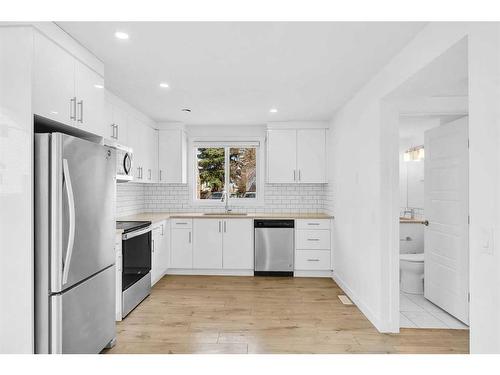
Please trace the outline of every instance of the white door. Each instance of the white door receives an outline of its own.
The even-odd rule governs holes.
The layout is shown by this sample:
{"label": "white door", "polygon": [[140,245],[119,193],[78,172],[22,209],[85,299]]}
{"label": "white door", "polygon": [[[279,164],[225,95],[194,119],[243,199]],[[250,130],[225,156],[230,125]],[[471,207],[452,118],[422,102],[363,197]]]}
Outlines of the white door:
{"label": "white door", "polygon": [[297,130],[297,181],[303,183],[322,183],[326,182],[326,129],[308,129],[306,130]]}
{"label": "white door", "polygon": [[193,231],[194,235],[193,242],[193,268],[198,269],[222,269],[222,219],[197,219],[193,221]]}
{"label": "white door", "polygon": [[75,61],[75,94],[77,102],[76,125],[80,128],[84,130],[100,136],[108,136],[108,128],[105,121],[104,108],[105,104],[104,93],[104,78],[80,62]]}
{"label": "white door", "polygon": [[76,108],[75,89],[75,58],[54,43],[39,33],[35,33],[34,56],[33,103],[33,107],[34,113],[49,119],[68,125],[75,126],[75,112]]}
{"label": "white door", "polygon": [[469,306],[468,301],[469,279],[468,212],[468,118],[466,117],[425,132],[425,183],[424,213],[429,224],[425,229],[425,274],[424,283],[425,297],[455,317],[468,324],[469,318]]}
{"label": "white door", "polygon": [[170,263],[172,268],[176,268],[191,269],[193,266],[193,257],[192,234],[192,229],[171,229],[171,258]]}
{"label": "white door", "polygon": [[223,221],[223,269],[240,269],[253,270],[254,266],[253,232],[253,221],[248,219],[228,219]]}
{"label": "white door", "polygon": [[267,136],[268,183],[293,183],[297,181],[296,158],[296,130],[269,130]]}

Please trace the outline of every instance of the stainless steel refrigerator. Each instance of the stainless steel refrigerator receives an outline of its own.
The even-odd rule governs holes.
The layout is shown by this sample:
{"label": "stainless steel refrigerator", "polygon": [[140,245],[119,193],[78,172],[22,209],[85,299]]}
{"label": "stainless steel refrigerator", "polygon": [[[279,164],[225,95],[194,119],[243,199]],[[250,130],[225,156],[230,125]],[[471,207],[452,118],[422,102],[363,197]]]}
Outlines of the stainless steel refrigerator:
{"label": "stainless steel refrigerator", "polygon": [[35,329],[35,353],[98,353],[105,347],[113,343],[115,338],[115,238],[115,151],[108,147],[60,133],[35,134]]}

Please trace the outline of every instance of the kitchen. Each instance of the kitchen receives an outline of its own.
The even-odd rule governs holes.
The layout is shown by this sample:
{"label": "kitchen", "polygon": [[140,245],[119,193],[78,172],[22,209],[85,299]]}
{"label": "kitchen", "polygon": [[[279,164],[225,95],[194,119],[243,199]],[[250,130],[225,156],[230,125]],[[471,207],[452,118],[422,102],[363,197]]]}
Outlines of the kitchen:
{"label": "kitchen", "polygon": [[[470,353],[470,339],[484,333],[471,319],[471,330],[428,331],[394,328],[386,292],[390,284],[382,270],[390,263],[383,254],[385,232],[392,224],[381,219],[387,206],[382,204],[386,170],[372,177],[381,162],[369,127],[346,127],[356,116],[356,106],[372,94],[369,89],[408,54],[434,35],[442,36],[441,52],[468,33],[479,39],[492,30],[419,22],[379,23],[261,23],[75,22],[40,22],[16,24],[2,22],[0,29],[1,48],[11,57],[2,61],[1,86],[10,88],[3,97],[2,121],[7,124],[6,173],[2,174],[2,203],[17,219],[9,223],[2,214],[2,234],[6,245],[27,249],[18,255],[19,271],[3,275],[19,287],[1,292],[5,301],[19,300],[2,313],[2,353],[328,353]],[[23,152],[22,168],[14,170],[10,155]],[[154,51],[158,40],[169,46],[170,50]],[[234,45],[258,46],[254,52]],[[337,44],[335,53],[322,47]],[[345,70],[354,74],[343,81]],[[324,82],[339,82],[336,88]],[[379,227],[380,237],[371,233]],[[438,53],[429,47],[432,58]]]}

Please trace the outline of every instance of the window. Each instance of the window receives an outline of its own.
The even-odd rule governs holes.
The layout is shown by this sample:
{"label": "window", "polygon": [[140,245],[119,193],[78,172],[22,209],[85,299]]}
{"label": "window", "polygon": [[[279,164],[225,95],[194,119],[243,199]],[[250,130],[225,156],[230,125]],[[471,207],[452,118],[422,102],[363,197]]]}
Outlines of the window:
{"label": "window", "polygon": [[196,189],[195,196],[196,200],[221,200],[226,190],[230,199],[250,201],[258,198],[257,183],[257,155],[258,147],[255,145],[237,145],[231,145],[202,147],[199,145],[195,145],[196,178],[195,189]]}

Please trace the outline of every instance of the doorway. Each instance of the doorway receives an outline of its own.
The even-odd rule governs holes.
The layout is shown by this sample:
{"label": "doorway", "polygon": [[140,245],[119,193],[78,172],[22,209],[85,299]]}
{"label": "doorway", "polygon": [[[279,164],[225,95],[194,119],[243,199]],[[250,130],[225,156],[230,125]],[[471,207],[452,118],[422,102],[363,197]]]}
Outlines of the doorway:
{"label": "doorway", "polygon": [[401,328],[428,328],[467,329],[469,305],[468,176],[469,153],[468,146],[468,62],[467,39],[463,38],[407,81],[395,91],[385,98],[383,110],[384,118],[393,123],[386,128],[394,132],[387,135],[398,147],[392,147],[393,161],[400,166],[393,169],[400,174],[392,180],[399,182],[399,190],[392,188],[392,222],[394,247],[388,260],[391,268],[390,284],[392,329],[397,332]]}

